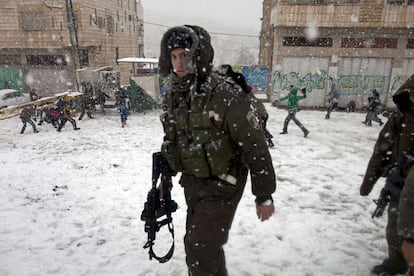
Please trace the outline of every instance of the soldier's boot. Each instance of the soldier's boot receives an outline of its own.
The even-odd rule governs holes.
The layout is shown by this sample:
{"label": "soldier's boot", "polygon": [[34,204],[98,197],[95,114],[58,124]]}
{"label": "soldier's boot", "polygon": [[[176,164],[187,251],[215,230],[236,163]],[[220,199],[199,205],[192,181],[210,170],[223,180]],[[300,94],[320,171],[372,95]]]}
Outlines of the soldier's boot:
{"label": "soldier's boot", "polygon": [[306,138],[308,136],[309,132],[307,129],[302,130],[304,131],[304,137]]}
{"label": "soldier's boot", "polygon": [[382,126],[384,124],[382,120],[380,118],[379,123],[379,125]]}
{"label": "soldier's boot", "polygon": [[381,276],[391,276],[401,274],[405,274],[405,271],[398,271],[396,272],[391,270],[386,264],[382,263],[382,264],[374,266],[371,271],[371,274]]}
{"label": "soldier's boot", "polygon": [[279,133],[281,134],[288,134],[287,129],[285,126],[282,131],[282,132]]}
{"label": "soldier's boot", "polygon": [[325,117],[325,119],[329,119],[330,118],[330,114],[328,112]]}

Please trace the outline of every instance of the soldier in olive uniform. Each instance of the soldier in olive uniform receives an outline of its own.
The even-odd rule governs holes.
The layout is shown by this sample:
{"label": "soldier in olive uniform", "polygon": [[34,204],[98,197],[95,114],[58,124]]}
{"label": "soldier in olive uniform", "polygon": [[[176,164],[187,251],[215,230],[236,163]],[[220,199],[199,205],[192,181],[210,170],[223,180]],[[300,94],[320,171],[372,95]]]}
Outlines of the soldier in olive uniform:
{"label": "soldier in olive uniform", "polygon": [[[404,239],[402,246],[402,250],[405,258],[410,267],[410,272],[409,276],[414,276],[414,211],[414,166],[411,166],[408,174],[405,180],[404,186],[400,196],[399,207],[400,212],[398,222],[398,232],[400,236]],[[414,96],[411,96],[412,101],[414,102]]]}
{"label": "soldier in olive uniform", "polygon": [[[399,110],[391,116],[380,133],[375,145],[374,150],[368,165],[360,190],[360,194],[364,196],[368,195],[377,181],[381,176],[387,166],[396,166],[405,152],[413,155],[414,151],[413,147],[414,143],[414,95],[414,75],[412,75],[396,92],[393,96],[393,100],[396,104]],[[400,194],[391,194],[388,212],[388,221],[386,229],[386,238],[388,246],[388,257],[380,264],[373,267],[372,273],[378,275],[388,275],[403,274],[407,271],[408,267],[401,248],[403,241],[401,235],[405,238],[404,230],[400,229],[400,235],[397,228],[397,223],[401,210],[397,209],[400,199]],[[403,171],[402,178],[406,175]],[[410,233],[412,239],[412,229]],[[405,202],[400,204],[404,206]],[[412,225],[412,216],[410,218]]]}
{"label": "soldier in olive uniform", "polygon": [[164,35],[161,42],[161,53],[159,61],[160,73],[165,76],[171,75],[171,90],[166,93],[164,112],[161,117],[165,134],[162,152],[172,168],[178,172],[182,172],[180,182],[184,190],[187,206],[186,233],[184,239],[187,266],[190,275],[227,275],[223,246],[227,241],[230,227],[245,186],[248,172],[250,170],[253,193],[256,197],[256,213],[261,221],[267,220],[274,212],[272,195],[276,187],[275,175],[270,155],[263,132],[251,107],[248,95],[241,91],[233,84],[217,74],[211,72],[214,52],[210,42],[210,36],[203,28],[186,25],[169,29]]}

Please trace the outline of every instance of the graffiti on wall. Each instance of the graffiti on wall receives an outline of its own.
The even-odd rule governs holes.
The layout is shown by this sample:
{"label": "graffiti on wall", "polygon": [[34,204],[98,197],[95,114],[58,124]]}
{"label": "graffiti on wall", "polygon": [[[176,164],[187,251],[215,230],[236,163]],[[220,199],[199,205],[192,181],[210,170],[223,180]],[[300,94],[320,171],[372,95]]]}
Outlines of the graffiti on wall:
{"label": "graffiti on wall", "polygon": [[340,91],[341,95],[361,95],[367,92],[371,92],[375,88],[381,95],[387,91],[386,85],[387,81],[387,76],[375,75],[340,75],[338,79],[338,86],[337,86]]}
{"label": "graffiti on wall", "polygon": [[247,83],[251,86],[256,86],[258,94],[259,93],[266,93],[268,82],[269,71],[268,67],[258,66],[234,66],[232,67],[235,72],[241,73],[245,76]]}
{"label": "graffiti on wall", "polygon": [[314,90],[320,90],[325,89],[326,82],[327,78],[327,72],[323,70],[319,70],[313,73],[308,73],[301,78],[300,73],[295,72],[291,72],[283,74],[281,71],[275,71],[272,76],[271,86],[271,90],[272,94],[276,94],[283,90],[289,90],[291,85],[300,88],[306,88],[307,92],[311,92]]}
{"label": "graffiti on wall", "polygon": [[23,73],[21,69],[17,68],[0,68],[0,89],[10,88],[18,90],[22,92],[23,92],[24,88],[23,77]]}

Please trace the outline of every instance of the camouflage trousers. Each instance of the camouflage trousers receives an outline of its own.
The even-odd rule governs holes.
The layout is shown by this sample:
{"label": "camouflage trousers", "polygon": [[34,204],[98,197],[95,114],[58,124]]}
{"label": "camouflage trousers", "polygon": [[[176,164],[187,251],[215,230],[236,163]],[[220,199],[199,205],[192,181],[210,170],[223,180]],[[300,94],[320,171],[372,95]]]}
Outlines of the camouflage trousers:
{"label": "camouflage trousers", "polygon": [[227,276],[225,257],[223,247],[228,239],[228,234],[239,202],[243,192],[246,181],[247,171],[243,168],[237,178],[238,182],[237,186],[232,185],[221,180],[212,178],[197,178],[183,172],[180,182],[184,189],[187,206],[187,212],[186,233],[184,239],[186,259],[189,275],[196,276],[205,276],[209,275],[218,276]]}

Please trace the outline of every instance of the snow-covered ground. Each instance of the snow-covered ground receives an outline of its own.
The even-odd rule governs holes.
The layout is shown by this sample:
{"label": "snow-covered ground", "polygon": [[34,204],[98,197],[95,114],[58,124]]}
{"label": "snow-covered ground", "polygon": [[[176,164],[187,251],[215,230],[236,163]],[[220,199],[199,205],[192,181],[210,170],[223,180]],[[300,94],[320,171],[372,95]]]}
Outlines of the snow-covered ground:
{"label": "snow-covered ground", "polygon": [[[127,128],[121,128],[119,115],[113,110],[106,115],[96,114],[96,119],[85,118],[78,122],[79,131],[73,131],[70,122],[59,134],[49,123],[39,127],[40,133],[34,134],[29,124],[24,135],[20,134],[21,122],[16,118],[0,121],[0,275],[32,276],[37,275],[174,275],[183,276],[187,275],[183,242],[186,208],[182,190],[176,176],[172,195],[179,205],[179,209],[173,215],[175,230],[175,253],[172,259],[164,264],[148,260],[148,252],[142,248],[147,238],[140,216],[151,182],[152,153],[159,150],[162,139],[162,130],[157,109],[144,115],[134,113],[129,116]],[[305,139],[300,129],[291,121],[288,135],[279,135],[287,112],[265,103],[270,115],[268,127],[275,137],[276,147],[271,152],[277,176],[277,190],[275,194],[276,213],[269,221],[261,222],[256,218],[254,200],[248,183],[236,215],[225,250],[229,276],[282,275],[369,275],[370,268],[385,257],[387,248],[384,237],[386,217],[373,220],[371,214],[375,207],[372,199],[376,199],[384,180],[380,179],[371,195],[365,198],[359,196],[359,187],[380,128],[377,124],[370,128],[362,124],[365,114],[333,112],[330,120],[326,120],[324,111],[301,111],[296,116],[311,132]],[[164,231],[157,236],[156,244],[168,246],[171,241],[168,233]]]}

